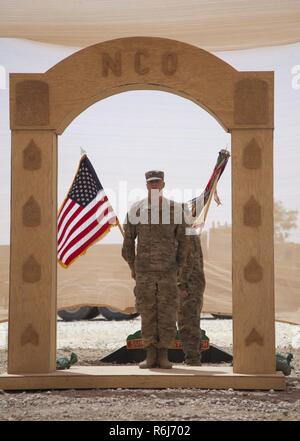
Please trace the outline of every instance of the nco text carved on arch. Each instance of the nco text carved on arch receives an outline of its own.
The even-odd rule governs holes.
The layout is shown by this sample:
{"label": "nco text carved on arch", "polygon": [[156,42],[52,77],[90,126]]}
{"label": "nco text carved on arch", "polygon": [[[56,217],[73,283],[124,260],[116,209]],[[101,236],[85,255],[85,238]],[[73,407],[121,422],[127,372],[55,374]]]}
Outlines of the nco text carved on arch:
{"label": "nco text carved on arch", "polygon": [[[123,71],[122,56],[122,52],[118,50],[113,54],[106,52],[102,53],[102,73],[103,77],[107,77],[111,74],[119,77],[122,76]],[[148,50],[142,49],[138,50],[134,53],[133,61],[132,65],[135,72],[139,75],[144,75],[150,72],[151,68],[151,57]],[[177,52],[167,51],[163,52],[160,58],[160,66],[162,73],[166,76],[170,76],[174,75],[177,70],[178,66],[178,61]]]}

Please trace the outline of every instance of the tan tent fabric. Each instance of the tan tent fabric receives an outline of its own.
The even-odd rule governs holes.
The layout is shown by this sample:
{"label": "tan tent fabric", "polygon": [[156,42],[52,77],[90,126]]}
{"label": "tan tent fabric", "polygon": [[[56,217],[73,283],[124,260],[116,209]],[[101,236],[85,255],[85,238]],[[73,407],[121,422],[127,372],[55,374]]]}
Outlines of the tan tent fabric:
{"label": "tan tent fabric", "polygon": [[[58,267],[58,309],[74,306],[108,306],[114,309],[126,312],[134,312],[134,297],[133,290],[134,284],[126,264],[121,257],[121,245],[100,244],[87,251],[86,255],[77,260],[68,270]],[[207,283],[205,292],[203,312],[209,313],[232,314],[231,273],[231,228],[227,226],[209,229],[209,248],[206,233],[202,238],[202,245],[205,258],[205,272]],[[291,323],[300,324],[300,298],[298,294],[300,290],[300,244],[287,243],[275,246],[275,298],[276,320]],[[8,268],[9,246],[0,246],[0,321],[7,321],[8,313]]]}
{"label": "tan tent fabric", "polygon": [[180,40],[212,51],[229,50],[263,46],[282,45],[300,41],[300,2],[293,0],[254,0],[250,2],[246,0],[163,0],[133,0],[129,1],[119,0],[91,0],[87,1],[69,0],[51,0],[40,2],[33,0],[2,0],[0,16],[0,37],[17,37],[58,44],[81,47],[116,38],[138,35],[156,36]]}

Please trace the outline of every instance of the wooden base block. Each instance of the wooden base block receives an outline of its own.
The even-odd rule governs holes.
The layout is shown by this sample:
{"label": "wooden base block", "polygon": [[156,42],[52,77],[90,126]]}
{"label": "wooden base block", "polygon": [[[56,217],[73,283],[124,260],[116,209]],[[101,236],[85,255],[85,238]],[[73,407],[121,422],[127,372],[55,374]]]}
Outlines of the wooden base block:
{"label": "wooden base block", "polygon": [[99,388],[103,389],[112,388],[176,388],[237,389],[286,390],[285,376],[280,372],[273,374],[264,374],[250,375],[233,373],[232,367],[216,367],[206,366],[196,367],[180,365],[174,365],[171,370],[157,369],[142,369],[136,366],[76,366],[68,370],[56,371],[50,374],[32,374],[16,375],[8,374],[0,375],[0,389],[7,390],[55,389],[90,389]]}

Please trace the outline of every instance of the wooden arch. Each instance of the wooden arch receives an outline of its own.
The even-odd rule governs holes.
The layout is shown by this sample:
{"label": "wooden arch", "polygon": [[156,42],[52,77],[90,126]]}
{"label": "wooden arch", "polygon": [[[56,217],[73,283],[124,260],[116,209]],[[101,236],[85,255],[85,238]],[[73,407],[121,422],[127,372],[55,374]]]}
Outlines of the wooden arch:
{"label": "wooden arch", "polygon": [[43,74],[10,74],[10,93],[12,144],[11,254],[10,275],[8,372],[17,374],[54,372],[56,351],[56,223],[57,201],[57,138],[74,118],[89,106],[101,99],[127,90],[152,89],[172,92],[192,100],[211,113],[232,136],[232,256],[234,373],[275,375],[274,287],[273,230],[273,72],[240,72],[215,56],[199,48],[175,40],[147,37],[132,37],[103,42],[79,51],[59,63]]}

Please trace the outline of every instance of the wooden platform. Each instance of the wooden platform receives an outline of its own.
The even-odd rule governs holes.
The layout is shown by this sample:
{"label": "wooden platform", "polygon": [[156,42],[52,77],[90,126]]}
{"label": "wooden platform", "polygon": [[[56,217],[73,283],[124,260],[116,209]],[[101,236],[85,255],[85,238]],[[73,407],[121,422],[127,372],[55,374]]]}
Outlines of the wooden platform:
{"label": "wooden platform", "polygon": [[285,376],[280,372],[273,375],[249,375],[232,373],[232,367],[215,367],[207,366],[195,367],[180,365],[175,365],[171,370],[155,369],[140,369],[136,366],[77,366],[68,370],[58,371],[50,374],[0,375],[0,389],[7,390],[54,389],[58,389],[131,388],[187,388],[226,389],[230,388],[237,389],[286,390]]}

